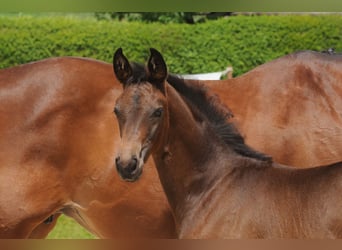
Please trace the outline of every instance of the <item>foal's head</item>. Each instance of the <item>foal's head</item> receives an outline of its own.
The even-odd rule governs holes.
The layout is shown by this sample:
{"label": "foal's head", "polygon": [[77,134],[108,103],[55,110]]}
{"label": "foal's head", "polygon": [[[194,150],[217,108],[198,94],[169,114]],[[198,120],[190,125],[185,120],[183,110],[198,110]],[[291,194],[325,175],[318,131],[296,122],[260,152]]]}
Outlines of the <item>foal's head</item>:
{"label": "foal's head", "polygon": [[121,48],[114,53],[113,63],[114,71],[119,81],[123,84],[124,90],[117,100],[114,110],[119,123],[121,138],[121,146],[116,158],[116,167],[121,177],[125,180],[130,181],[134,181],[138,179],[142,172],[142,168],[150,153],[153,146],[158,144],[157,140],[162,129],[166,124],[165,120],[167,115],[167,102],[165,94],[166,89],[165,82],[167,75],[167,68],[163,58],[159,52],[154,49],[150,49],[151,54],[146,68],[135,64],[131,65],[123,54]]}

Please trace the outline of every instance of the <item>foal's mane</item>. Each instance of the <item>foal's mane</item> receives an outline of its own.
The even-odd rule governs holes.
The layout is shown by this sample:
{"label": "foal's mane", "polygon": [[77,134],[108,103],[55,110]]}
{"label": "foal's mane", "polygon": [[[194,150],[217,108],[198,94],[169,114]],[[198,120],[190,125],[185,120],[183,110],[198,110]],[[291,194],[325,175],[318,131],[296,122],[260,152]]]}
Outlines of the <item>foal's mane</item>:
{"label": "foal's mane", "polygon": [[191,81],[191,83],[185,82],[183,78],[175,75],[169,75],[167,81],[185,100],[190,106],[194,107],[196,114],[200,113],[201,117],[206,120],[208,124],[223,142],[231,148],[237,153],[244,156],[257,159],[263,161],[272,162],[272,158],[270,156],[257,152],[244,143],[244,139],[238,131],[234,124],[228,121],[228,119],[234,116],[229,109],[224,105],[218,97],[210,92],[204,84],[197,81]]}
{"label": "foal's mane", "polygon": [[[270,156],[257,152],[244,143],[244,139],[238,131],[234,124],[228,121],[228,119],[234,116],[229,109],[223,104],[217,96],[209,92],[205,85],[197,81],[191,81],[191,83],[185,82],[183,78],[175,75],[169,74],[167,80],[168,83],[177,91],[196,114],[207,121],[207,123],[224,143],[231,148],[237,153],[243,156],[260,160],[263,161],[270,162],[273,160]],[[149,78],[143,65],[135,63],[131,63],[133,74],[128,83],[133,84],[138,84],[145,81],[149,81]]]}

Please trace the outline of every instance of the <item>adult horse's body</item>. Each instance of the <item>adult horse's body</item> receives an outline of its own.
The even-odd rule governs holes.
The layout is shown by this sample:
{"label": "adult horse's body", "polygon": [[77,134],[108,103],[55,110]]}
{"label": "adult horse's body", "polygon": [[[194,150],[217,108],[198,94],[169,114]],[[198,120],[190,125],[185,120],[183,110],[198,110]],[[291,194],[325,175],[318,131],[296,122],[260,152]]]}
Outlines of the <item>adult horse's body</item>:
{"label": "adult horse's body", "polygon": [[298,167],[306,167],[318,165],[323,165],[335,162],[341,159],[342,154],[342,54],[330,54],[315,52],[298,52],[277,59],[258,67],[239,77],[222,81],[206,81],[206,85],[219,96],[222,101],[231,109],[239,129],[246,139],[247,144],[272,156],[277,162]]}
{"label": "adult horse's body", "polygon": [[[173,237],[174,233],[170,211],[152,162],[146,164],[143,178],[137,183],[125,183],[118,179],[114,165],[114,158],[119,137],[119,132],[112,114],[114,102],[123,89],[113,76],[112,64],[86,59],[65,57],[44,60],[7,69],[0,70],[0,204],[0,238],[44,237],[51,230],[59,214],[64,213],[72,217],[91,232],[100,237],[110,238],[119,237]],[[208,84],[232,110],[240,125],[240,129],[249,144],[269,154],[282,163],[304,167],[338,161],[342,152],[341,141],[341,120],[335,115],[341,113],[341,78],[342,66],[341,59],[334,56],[311,52],[301,52],[278,59],[261,66],[242,76],[224,81],[210,82]],[[315,85],[323,93],[315,92],[311,84],[312,79],[323,79]],[[279,112],[282,117],[270,115],[286,108],[288,115]],[[297,91],[295,95],[286,96],[286,91]],[[53,219],[51,224],[42,223],[49,218]],[[300,156],[309,154],[315,152],[310,158]],[[307,93],[305,98],[300,98],[302,92]],[[261,135],[272,140],[263,141]],[[300,115],[300,122],[295,120],[296,115]],[[336,91],[323,94],[332,88]],[[304,74],[300,74],[300,69],[305,69]],[[302,108],[311,105],[310,110]],[[244,122],[251,119],[252,123]],[[300,131],[306,130],[306,135]]]}
{"label": "adult horse's body", "polygon": [[116,76],[124,86],[124,90],[115,103],[115,112],[121,132],[121,143],[116,160],[116,165],[121,178],[130,181],[136,181],[141,175],[144,162],[152,155],[161,181],[174,215],[179,238],[342,238],[342,162],[326,166],[303,169],[297,169],[274,163],[270,157],[255,151],[245,144],[243,139],[232,123],[226,122],[231,113],[216,99],[203,89],[201,85],[187,84],[180,79],[174,79],[167,85],[167,69],[161,54],[153,48],[146,69],[131,66],[120,48],[115,52],[113,64]]}
{"label": "adult horse's body", "polygon": [[[91,232],[100,237],[172,237],[174,228],[173,221],[166,201],[158,180],[155,176],[154,169],[150,167],[149,180],[136,184],[123,183],[116,175],[114,166],[115,142],[118,137],[118,131],[112,113],[112,105],[122,88],[114,82],[112,66],[98,61],[73,58],[59,58],[46,60],[0,71],[0,129],[1,133],[0,152],[0,238],[44,237],[53,225],[42,223],[53,214],[64,213],[72,217]],[[139,203],[133,199],[138,193],[140,198]]]}

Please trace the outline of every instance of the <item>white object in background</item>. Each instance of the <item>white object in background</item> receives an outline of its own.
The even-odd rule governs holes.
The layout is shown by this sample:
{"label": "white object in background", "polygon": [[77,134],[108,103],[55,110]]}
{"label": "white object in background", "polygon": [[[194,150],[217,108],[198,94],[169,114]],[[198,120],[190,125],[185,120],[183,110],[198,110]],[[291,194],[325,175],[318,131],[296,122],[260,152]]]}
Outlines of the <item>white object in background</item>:
{"label": "white object in background", "polygon": [[204,80],[220,80],[222,76],[227,76],[228,79],[233,77],[232,76],[233,68],[231,67],[227,67],[226,70],[218,72],[214,72],[197,74],[182,74],[178,75],[185,79]]}

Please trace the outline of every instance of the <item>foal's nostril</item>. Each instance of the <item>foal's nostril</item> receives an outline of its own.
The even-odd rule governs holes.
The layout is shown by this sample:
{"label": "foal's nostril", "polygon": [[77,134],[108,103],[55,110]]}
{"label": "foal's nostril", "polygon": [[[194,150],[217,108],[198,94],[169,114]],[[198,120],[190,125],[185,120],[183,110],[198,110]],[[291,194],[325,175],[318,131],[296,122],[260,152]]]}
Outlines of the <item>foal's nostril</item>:
{"label": "foal's nostril", "polygon": [[119,165],[120,159],[120,157],[116,157],[115,160],[116,165]]}
{"label": "foal's nostril", "polygon": [[132,158],[130,162],[127,167],[127,171],[131,173],[135,171],[137,169],[137,165],[138,161],[136,156],[132,156]]}
{"label": "foal's nostril", "polygon": [[138,156],[133,156],[127,160],[120,159],[120,157],[115,158],[116,168],[119,174],[124,180],[129,181],[135,181],[141,175],[142,171],[142,169],[139,169],[139,161],[137,157]]}
{"label": "foal's nostril", "polygon": [[125,161],[121,161],[120,157],[117,157],[115,160],[116,166],[119,173],[124,175],[124,176],[133,174],[133,172],[137,169],[138,165],[138,160],[136,156],[132,156],[132,157],[129,161],[123,162]]}

